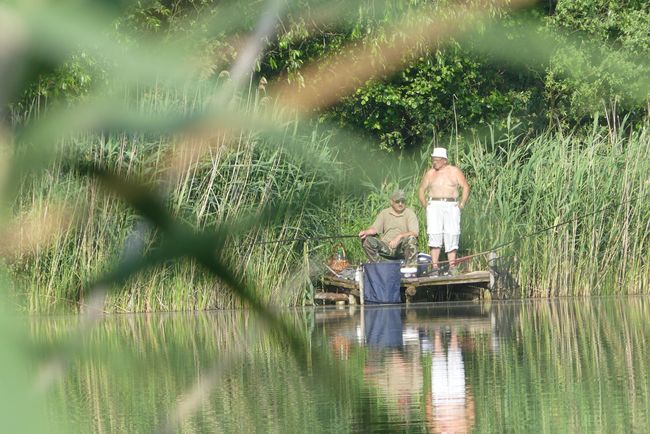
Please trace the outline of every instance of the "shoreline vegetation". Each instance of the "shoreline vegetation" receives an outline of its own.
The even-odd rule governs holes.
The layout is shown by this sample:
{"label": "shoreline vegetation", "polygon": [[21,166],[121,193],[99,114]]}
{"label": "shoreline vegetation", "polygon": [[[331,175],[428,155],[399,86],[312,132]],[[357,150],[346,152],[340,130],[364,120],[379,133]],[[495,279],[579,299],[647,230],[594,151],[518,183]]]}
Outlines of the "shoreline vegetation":
{"label": "shoreline vegetation", "polygon": [[[66,221],[65,230],[52,234],[48,244],[23,251],[8,262],[8,270],[22,289],[17,302],[23,310],[42,312],[77,309],[84,304],[84,287],[126,254],[133,242],[144,250],[155,248],[155,230],[135,231],[135,227],[148,228],[143,219],[94,181],[80,176],[70,164],[76,159],[99,165],[122,178],[149,179],[151,185],[165,185],[165,205],[174,216],[200,231],[276,203],[295,209],[277,221],[226,241],[225,258],[257,292],[264,305],[292,306],[308,304],[317,273],[321,272],[332,241],[258,244],[267,240],[357,233],[385,203],[394,187],[404,188],[422,223],[425,215],[417,203],[417,182],[429,163],[427,148],[420,154],[392,153],[383,156],[367,153],[365,158],[385,158],[392,166],[380,176],[370,173],[363,179],[354,158],[348,158],[338,136],[295,121],[285,122],[273,138],[252,133],[229,137],[225,134],[213,140],[203,153],[191,154],[179,152],[181,138],[139,135],[89,134],[68,139],[58,149],[54,162],[38,175],[23,178],[14,206],[14,215],[24,217],[60,215]],[[449,147],[451,161],[465,172],[472,187],[471,201],[463,214],[461,256],[484,251],[515,239],[520,240],[499,250],[500,263],[516,284],[498,296],[515,298],[649,293],[650,275],[647,250],[650,246],[650,145],[648,127],[609,129],[595,124],[591,132],[579,134],[550,130],[531,137],[518,132],[516,125],[502,134],[458,136],[441,145]],[[106,299],[105,310],[112,312],[199,310],[242,307],[232,292],[189,260],[161,265],[132,278]],[[254,111],[264,109],[263,93],[253,90],[239,101],[241,110]],[[361,261],[364,255],[356,239],[342,240],[352,261]],[[486,269],[485,256],[464,263],[465,270]],[[532,237],[526,235],[568,220],[573,222]],[[419,250],[427,251],[423,223]],[[290,152],[295,143],[303,147],[303,153]],[[347,181],[358,184],[356,189],[343,189]],[[160,103],[155,95],[146,111]]]}
{"label": "shoreline vegetation", "polygon": [[[7,43],[0,53],[0,69],[9,71],[0,94],[0,163],[6,220],[0,272],[11,284],[12,303],[25,312],[83,311],[92,295],[108,293],[103,309],[112,312],[199,310],[248,307],[266,314],[265,306],[298,306],[312,303],[313,290],[334,242],[317,238],[338,234],[353,235],[369,225],[396,186],[405,190],[421,224],[419,251],[426,251],[424,216],[415,193],[433,146],[447,146],[451,161],[465,172],[473,191],[462,218],[461,257],[498,248],[499,266],[510,284],[495,296],[509,298],[650,293],[650,200],[649,9],[642,2],[505,0],[492,2],[439,0],[332,2],[293,1],[245,2],[186,1],[170,3],[156,0],[96,9],[69,3],[35,8],[17,1],[0,9],[0,35]],[[358,240],[342,240],[353,263],[364,259]],[[487,269],[486,257],[479,256],[462,264],[465,270]],[[310,242],[264,243],[271,240],[310,238]]]}

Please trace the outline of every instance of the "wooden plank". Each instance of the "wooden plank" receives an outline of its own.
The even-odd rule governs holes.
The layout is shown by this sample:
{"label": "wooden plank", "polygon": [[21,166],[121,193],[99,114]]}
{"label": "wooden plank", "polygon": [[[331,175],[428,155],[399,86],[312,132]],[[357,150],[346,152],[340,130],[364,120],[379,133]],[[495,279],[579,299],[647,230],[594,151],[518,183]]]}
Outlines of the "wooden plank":
{"label": "wooden plank", "polygon": [[[400,286],[404,289],[407,304],[415,296],[419,287],[429,287],[453,285],[490,284],[490,271],[475,271],[456,275],[418,277],[414,278],[402,278]],[[349,297],[352,296],[358,298],[359,302],[363,304],[361,297],[361,288],[358,282],[331,275],[327,275],[322,278],[323,285],[338,288],[341,292],[333,293],[323,292],[315,294],[315,299],[322,300],[342,301],[347,300],[352,304],[353,300]],[[468,288],[462,286],[456,292],[461,293]]]}
{"label": "wooden plank", "polygon": [[459,274],[454,276],[450,275],[446,276],[433,276],[410,278],[406,278],[402,279],[402,286],[431,286],[457,284],[480,283],[489,283],[490,279],[490,273],[487,271],[476,271],[474,272]]}
{"label": "wooden plank", "polygon": [[348,301],[348,294],[342,293],[316,292],[314,298],[317,300],[340,301]]}
{"label": "wooden plank", "polygon": [[[473,271],[475,272],[464,273],[453,276],[452,275],[442,276],[432,276],[409,278],[401,278],[401,287],[414,286],[431,286],[457,284],[482,283],[490,283],[490,271]],[[323,284],[328,285],[357,290],[359,284],[355,281],[328,275],[323,277]]]}
{"label": "wooden plank", "polygon": [[357,290],[358,286],[356,281],[344,279],[335,276],[331,276],[327,275],[329,276],[324,276],[322,281],[324,285],[329,285],[344,288]]}

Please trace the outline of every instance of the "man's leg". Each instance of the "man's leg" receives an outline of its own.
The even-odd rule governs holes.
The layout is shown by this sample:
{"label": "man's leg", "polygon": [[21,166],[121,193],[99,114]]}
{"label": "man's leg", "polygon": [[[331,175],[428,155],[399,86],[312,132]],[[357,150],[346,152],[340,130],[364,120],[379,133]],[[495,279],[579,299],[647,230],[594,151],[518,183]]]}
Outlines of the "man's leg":
{"label": "man's leg", "polygon": [[441,249],[441,247],[430,247],[430,254],[432,258],[432,265],[434,269],[438,269],[438,262]]}
{"label": "man's leg", "polygon": [[387,256],[387,253],[390,254],[390,249],[387,244],[383,242],[377,238],[373,236],[367,236],[362,242],[362,246],[366,255],[370,263],[376,263],[380,261],[382,256]]}
{"label": "man's leg", "polygon": [[449,263],[449,270],[451,274],[457,274],[457,264],[456,260],[459,241],[460,235],[449,235],[445,234],[445,250]]}
{"label": "man's leg", "polygon": [[412,266],[416,265],[417,261],[417,237],[411,236],[401,240],[397,248],[397,254],[404,258],[406,264]]}
{"label": "man's leg", "polygon": [[438,264],[440,254],[443,244],[443,234],[428,234],[428,243],[430,250],[430,254],[432,258],[432,265],[434,270],[437,270],[439,267],[439,262]]}
{"label": "man's leg", "polygon": [[442,208],[441,202],[429,202],[427,206],[426,213],[428,244],[432,261],[433,269],[437,271],[440,253],[443,243],[443,214],[444,208]]}
{"label": "man's leg", "polygon": [[450,268],[455,267],[456,265],[455,261],[456,259],[456,254],[457,250],[452,250],[454,251],[446,252],[449,263]]}
{"label": "man's leg", "polygon": [[445,249],[449,262],[449,269],[452,274],[456,274],[457,271],[456,254],[459,247],[460,233],[460,225],[461,211],[456,204],[450,205],[444,215],[444,241]]}

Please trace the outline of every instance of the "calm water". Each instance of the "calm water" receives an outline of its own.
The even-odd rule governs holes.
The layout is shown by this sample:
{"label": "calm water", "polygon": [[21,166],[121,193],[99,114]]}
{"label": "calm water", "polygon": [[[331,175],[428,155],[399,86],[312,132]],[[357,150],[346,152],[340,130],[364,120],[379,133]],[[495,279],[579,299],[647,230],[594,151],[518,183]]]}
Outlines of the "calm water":
{"label": "calm water", "polygon": [[[475,432],[650,432],[650,305],[643,297],[471,304],[445,304],[389,307],[301,310],[284,313],[308,344],[311,352],[304,364],[296,361],[289,348],[249,313],[233,312],[163,315],[109,316],[78,342],[64,377],[48,391],[49,415],[65,431],[88,432]],[[75,318],[40,318],[31,325],[35,341],[55,345],[75,326]],[[324,367],[315,361],[324,350],[332,356]]]}

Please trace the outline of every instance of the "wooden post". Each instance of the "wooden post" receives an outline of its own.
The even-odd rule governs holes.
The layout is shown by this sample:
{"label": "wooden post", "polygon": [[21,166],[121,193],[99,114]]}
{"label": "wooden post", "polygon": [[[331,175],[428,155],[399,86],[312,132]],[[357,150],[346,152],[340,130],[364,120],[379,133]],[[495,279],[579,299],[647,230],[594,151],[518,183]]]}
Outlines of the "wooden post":
{"label": "wooden post", "polygon": [[496,288],[496,262],[498,257],[495,251],[491,251],[488,255],[488,268],[490,275],[490,279],[488,287],[490,291],[494,291]]}
{"label": "wooden post", "polygon": [[365,336],[366,336],[365,331],[365,307],[361,305],[360,312],[360,330],[364,345],[367,344]]}
{"label": "wooden post", "polygon": [[498,260],[497,252],[491,251],[488,255],[488,270],[490,273],[490,283],[488,283],[488,288],[483,293],[483,300],[492,300],[492,295],[497,289],[497,258]]}
{"label": "wooden post", "polygon": [[311,278],[309,264],[310,263],[309,256],[309,247],[308,240],[303,240],[303,257],[306,275],[309,286],[309,291],[310,297],[309,302],[311,305],[315,305],[315,288],[311,281]]}
{"label": "wooden post", "polygon": [[406,303],[410,303],[413,296],[415,296],[416,292],[416,286],[414,285],[410,285],[406,287],[405,291],[405,295]]}
{"label": "wooden post", "polygon": [[362,305],[366,304],[364,302],[364,270],[362,265],[360,265],[358,270],[359,280],[358,284],[359,292],[360,304]]}

